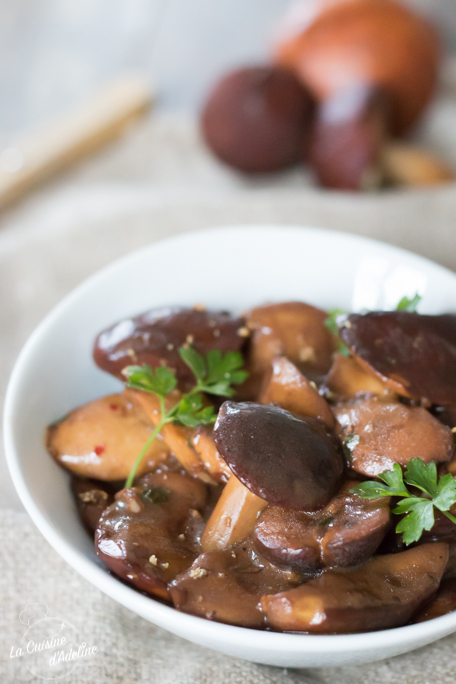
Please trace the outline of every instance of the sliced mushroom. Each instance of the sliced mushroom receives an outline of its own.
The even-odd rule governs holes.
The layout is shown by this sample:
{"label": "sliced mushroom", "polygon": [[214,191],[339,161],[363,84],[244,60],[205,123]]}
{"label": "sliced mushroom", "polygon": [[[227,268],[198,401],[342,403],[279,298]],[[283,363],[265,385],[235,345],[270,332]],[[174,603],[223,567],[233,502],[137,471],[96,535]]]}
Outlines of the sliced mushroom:
{"label": "sliced mushroom", "polygon": [[[427,531],[423,531],[421,538],[422,542],[431,541],[444,541],[449,542],[453,541],[456,542],[456,525],[440,511],[438,509],[434,509],[434,524],[431,529]],[[456,515],[456,505],[453,505],[449,511],[452,515]]]}
{"label": "sliced mushroom", "polygon": [[447,406],[436,406],[432,407],[433,414],[442,422],[446,425],[451,428],[456,427],[456,405],[449,405]]}
{"label": "sliced mushroom", "polygon": [[207,523],[201,538],[202,551],[222,550],[246,539],[253,529],[259,514],[268,503],[250,491],[232,474],[219,499]]}
{"label": "sliced mushroom", "polygon": [[232,474],[229,468],[218,452],[213,438],[212,431],[206,426],[199,426],[194,432],[190,440],[193,447],[197,453],[201,462],[207,471],[216,481],[226,483]]}
{"label": "sliced mushroom", "polygon": [[266,380],[264,388],[259,397],[259,403],[276,405],[299,417],[311,417],[319,419],[330,428],[334,428],[335,422],[334,415],[325,399],[320,395],[315,387],[298,369],[293,363],[284,357],[275,357],[272,362],[269,380]]}
{"label": "sliced mushroom", "polygon": [[108,568],[121,578],[148,593],[168,599],[167,584],[192,563],[196,556],[191,544],[185,538],[186,525],[194,510],[198,514],[203,511],[207,500],[207,491],[204,484],[191,476],[174,472],[147,474],[138,486],[123,490],[116,495],[116,501],[103,512],[95,536],[95,542],[98,555]]}
{"label": "sliced mushroom", "polygon": [[377,550],[377,554],[382,554],[380,555],[397,553],[408,549],[404,543],[402,533],[398,533],[396,530],[396,525],[391,525],[386,534],[383,540]]}
{"label": "sliced mushroom", "polygon": [[191,345],[200,353],[204,355],[212,349],[218,349],[223,353],[230,351],[239,351],[246,340],[237,332],[243,328],[242,321],[225,312],[211,312],[199,307],[192,309],[173,307],[164,307],[149,311],[139,316],[122,320],[101,333],[96,340],[94,350],[94,359],[99,367],[123,380],[122,371],[128,365],[139,365],[146,363],[152,367],[166,365],[176,371],[180,387],[184,391],[195,384],[195,377],[179,356],[179,348],[185,344]]}
{"label": "sliced mushroom", "polygon": [[[203,534],[202,545],[204,550],[222,549],[246,538],[252,529],[260,512],[267,502],[245,487],[234,475],[222,459],[231,477],[216,506]],[[265,403],[272,402],[294,408],[294,413],[304,415],[313,414],[334,425],[334,418],[328,405],[309,382],[292,363],[283,357],[274,360],[272,377],[261,397]],[[212,473],[218,466],[219,452],[215,451],[217,458],[214,462],[213,449],[217,448],[211,442],[207,444],[211,452],[211,462],[208,467]]]}
{"label": "sliced mushroom", "polygon": [[343,340],[360,362],[376,373],[379,378],[399,394],[443,406],[456,404],[456,314],[448,314],[432,316],[403,311],[373,312],[363,314],[352,314],[345,319],[340,331]]}
{"label": "sliced mushroom", "polygon": [[[316,574],[321,567],[321,553],[318,524],[310,513],[273,506],[268,506],[260,515],[254,529],[253,537],[256,548],[261,555],[280,567],[296,570],[309,575]],[[321,533],[325,531],[322,526]]]}
{"label": "sliced mushroom", "polygon": [[265,627],[265,618],[259,606],[259,602],[265,587],[271,587],[271,591],[282,591],[297,585],[301,577],[293,573],[287,573],[258,557],[249,541],[221,551],[210,551],[199,556],[190,568],[177,577],[170,585],[170,592],[176,609],[216,621],[256,628]]}
{"label": "sliced mushroom", "polygon": [[447,579],[452,578],[456,578],[456,541],[448,541],[449,551],[449,557],[445,572],[444,578]]}
{"label": "sliced mushroom", "polygon": [[309,513],[269,506],[262,512],[255,526],[254,533],[255,546],[260,553],[272,562],[284,567],[307,573],[314,573],[324,567],[333,566],[352,566],[367,561],[375,552],[382,540],[388,528],[390,519],[389,498],[373,500],[365,500],[349,491],[359,483],[348,480],[334,499],[324,508],[316,513]]}
{"label": "sliced mushroom", "polygon": [[[138,455],[151,435],[153,427],[147,417],[138,405],[132,402],[128,392],[110,395],[93,401],[72,411],[61,421],[49,427],[47,437],[48,450],[58,463],[81,477],[92,478],[105,481],[123,480],[127,477]],[[169,456],[169,448],[160,436],[152,443],[139,468],[138,474],[149,472]]]}
{"label": "sliced mushroom", "polygon": [[437,463],[449,461],[453,453],[453,437],[450,429],[442,424],[424,408],[406,406],[401,403],[379,398],[372,398],[338,405],[333,409],[345,440],[347,459],[347,465],[359,474],[371,477],[391,469],[395,463],[405,466],[411,458],[420,458],[426,463],[433,461]]}
{"label": "sliced mushroom", "polygon": [[114,487],[110,486],[106,486],[106,483],[91,479],[85,479],[73,476],[71,482],[71,488],[78,512],[84,525],[89,532],[94,533],[103,512],[114,500]]}
{"label": "sliced mushroom", "polygon": [[261,603],[269,625],[277,629],[326,634],[352,633],[392,628],[406,624],[418,609],[434,595],[438,588],[448,560],[448,546],[444,542],[424,545],[396,554],[377,556],[364,565],[353,568],[334,568],[323,572],[321,576],[289,591],[263,597]]}
{"label": "sliced mushroom", "polygon": [[295,508],[303,510],[315,510],[324,507],[336,492],[340,484],[344,468],[340,443],[333,433],[320,421],[313,418],[300,419],[279,407],[243,402],[236,403],[227,401],[221,407],[214,429],[214,438],[219,453],[239,480],[253,493],[271,503],[288,508]]}
{"label": "sliced mushroom", "polygon": [[422,608],[414,618],[413,623],[423,622],[453,612],[456,608],[456,578],[444,579],[441,584],[435,598]]}
{"label": "sliced mushroom", "polygon": [[353,399],[360,395],[383,396],[389,394],[394,395],[375,373],[360,365],[356,359],[338,353],[334,354],[333,364],[325,381],[325,386],[337,400],[344,400]]}
{"label": "sliced mushroom", "polygon": [[265,374],[269,371],[272,360],[278,356],[285,356],[312,380],[322,376],[329,370],[334,349],[334,339],[325,325],[327,314],[321,310],[301,302],[283,302],[285,303],[267,305],[253,309],[246,315],[247,325],[253,334],[250,347],[248,362],[250,376],[246,383],[250,390],[250,395],[242,394],[248,398],[256,398]]}

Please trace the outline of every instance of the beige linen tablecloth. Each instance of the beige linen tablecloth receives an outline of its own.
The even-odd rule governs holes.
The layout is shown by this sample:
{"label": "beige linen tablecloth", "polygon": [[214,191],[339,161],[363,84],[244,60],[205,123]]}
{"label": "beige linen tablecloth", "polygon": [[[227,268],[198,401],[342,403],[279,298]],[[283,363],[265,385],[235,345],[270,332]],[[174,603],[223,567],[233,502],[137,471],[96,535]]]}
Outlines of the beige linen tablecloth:
{"label": "beige linen tablecloth", "polygon": [[[184,122],[150,122],[133,132],[128,139],[5,215],[0,222],[0,394],[2,400],[7,379],[18,351],[36,324],[67,292],[93,272],[126,252],[161,238],[186,231],[236,223],[302,224],[325,227],[377,238],[413,250],[456,270],[456,185],[434,190],[355,197],[313,189],[304,172],[297,171],[274,178],[248,182],[217,165],[202,149],[192,126]],[[45,603],[51,615],[69,620],[87,644],[96,646],[99,652],[82,661],[64,680],[75,684],[220,683],[261,682],[339,684],[391,683],[398,684],[453,684],[456,680],[456,637],[450,637],[415,653],[370,665],[330,670],[292,671],[263,667],[228,658],[186,642],[151,625],[122,608],[78,576],[48,545],[22,510],[2,460],[0,464],[0,532],[2,536],[0,563],[0,682],[41,681],[29,672],[24,659],[9,657],[21,640],[25,629],[19,617],[29,603]],[[456,121],[456,103],[447,98],[436,119]],[[436,146],[440,146],[436,121],[429,123]],[[456,126],[451,132],[456,151]]]}
{"label": "beige linen tablecloth", "polygon": [[46,604],[50,615],[66,619],[79,631],[80,639],[91,647],[96,646],[98,653],[80,661],[76,669],[60,681],[75,684],[371,684],[454,684],[456,677],[456,636],[451,636],[417,652],[364,666],[311,670],[286,670],[258,665],[231,658],[189,643],[154,626],[120,606],[85,581],[58,556],[36,530],[26,513],[0,510],[0,528],[2,555],[2,569],[0,583],[2,594],[0,622],[2,658],[0,665],[0,681],[4,684],[41,681],[31,673],[36,672],[36,662],[30,658],[10,658],[11,650],[20,645],[26,628],[19,618],[29,603]]}

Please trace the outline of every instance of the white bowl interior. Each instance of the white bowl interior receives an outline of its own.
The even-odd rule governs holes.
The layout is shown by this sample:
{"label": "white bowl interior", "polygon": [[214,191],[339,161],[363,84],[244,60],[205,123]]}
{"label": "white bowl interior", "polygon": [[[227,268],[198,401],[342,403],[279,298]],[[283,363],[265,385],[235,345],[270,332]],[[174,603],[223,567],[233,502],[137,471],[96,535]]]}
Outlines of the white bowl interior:
{"label": "white bowl interior", "polygon": [[229,654],[264,663],[283,666],[325,666],[373,660],[398,654],[425,644],[456,630],[456,613],[418,625],[364,635],[322,636],[280,634],[244,629],[211,622],[180,613],[138,593],[109,576],[96,557],[91,542],[78,520],[69,490],[67,476],[48,456],[43,441],[45,426],[79,404],[120,388],[120,383],[97,369],[91,359],[93,341],[98,331],[121,318],[159,305],[204,303],[209,307],[239,311],[261,303],[300,299],[321,307],[355,310],[393,308],[403,295],[411,296],[418,291],[423,297],[421,312],[453,311],[456,300],[456,276],[431,262],[398,249],[362,238],[317,229],[273,226],[237,226],[189,234],[146,247],[121,259],[89,279],[61,302],[36,329],[22,351],[11,377],[5,408],[5,443],[8,462],[18,493],[35,523],[54,548],[81,574],[120,603],[153,622],[185,638]]}

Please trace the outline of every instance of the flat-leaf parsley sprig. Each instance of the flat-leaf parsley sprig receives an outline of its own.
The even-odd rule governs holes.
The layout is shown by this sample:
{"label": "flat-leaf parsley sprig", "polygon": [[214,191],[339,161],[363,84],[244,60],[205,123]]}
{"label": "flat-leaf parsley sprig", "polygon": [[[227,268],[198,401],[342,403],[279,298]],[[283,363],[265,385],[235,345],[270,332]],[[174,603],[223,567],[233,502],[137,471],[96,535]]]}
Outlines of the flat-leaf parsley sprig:
{"label": "flat-leaf parsley sprig", "polygon": [[414,293],[416,294],[411,298],[404,296],[399,302],[396,307],[396,311],[404,311],[417,313],[417,308],[422,298],[418,293]]}
{"label": "flat-leaf parsley sprig", "polygon": [[[396,527],[396,531],[403,534],[403,541],[407,546],[421,538],[424,530],[429,531],[435,525],[434,508],[438,509],[449,519],[456,524],[456,517],[449,512],[452,505],[456,503],[456,481],[450,473],[446,474],[439,479],[437,475],[437,468],[434,462],[427,464],[421,459],[413,458],[409,462],[404,473],[398,464],[393,464],[393,471],[385,471],[377,477],[383,482],[367,481],[350,490],[362,498],[371,499],[385,496],[402,497],[393,510],[394,514],[405,515]],[[425,496],[417,496],[410,492],[406,485],[414,487],[422,491]]]}
{"label": "flat-leaf parsley sprig", "polygon": [[144,456],[164,425],[173,422],[189,427],[195,427],[214,423],[217,416],[212,406],[204,406],[203,393],[219,396],[230,397],[236,394],[233,385],[241,384],[249,374],[243,368],[243,358],[240,352],[229,351],[224,356],[218,349],[209,351],[205,358],[189,345],[179,348],[180,357],[196,377],[196,385],[187,393],[182,395],[181,399],[168,411],[165,405],[165,397],[177,387],[177,380],[174,372],[164,365],[153,369],[147,364],[140,366],[127,366],[122,372],[126,379],[127,387],[155,394],[159,400],[160,410],[160,419],[137,458],[125,483],[126,488],[132,486],[137,470]]}
{"label": "flat-leaf parsley sprig", "polygon": [[326,327],[333,335],[337,341],[337,351],[345,356],[350,356],[349,350],[341,338],[339,332],[339,327],[337,322],[337,318],[348,315],[347,311],[340,309],[332,309],[327,312],[327,317],[324,322]]}

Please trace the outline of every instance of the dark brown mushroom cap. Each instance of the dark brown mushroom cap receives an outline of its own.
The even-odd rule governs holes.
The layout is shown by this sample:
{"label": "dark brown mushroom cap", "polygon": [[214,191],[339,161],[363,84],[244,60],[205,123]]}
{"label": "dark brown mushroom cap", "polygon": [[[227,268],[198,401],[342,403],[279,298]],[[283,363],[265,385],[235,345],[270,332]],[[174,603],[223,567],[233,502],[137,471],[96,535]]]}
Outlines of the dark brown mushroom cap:
{"label": "dark brown mushroom cap", "polygon": [[193,544],[184,532],[193,512],[203,511],[207,499],[207,490],[205,485],[197,479],[183,473],[166,471],[147,474],[136,487],[121,490],[116,496],[116,500],[104,510],[95,533],[95,544],[98,557],[113,572],[123,580],[132,584],[142,591],[168,599],[167,583],[191,565],[196,556]]}
{"label": "dark brown mushroom cap", "polygon": [[220,159],[234,167],[248,173],[265,173],[285,168],[299,161],[301,149],[305,147],[314,110],[313,100],[295,75],[289,69],[267,65],[242,68],[229,73],[219,81],[211,92],[201,115],[202,133],[207,144]]}
{"label": "dark brown mushroom cap", "polygon": [[324,424],[313,418],[300,419],[278,407],[245,402],[238,403],[227,401],[221,407],[214,430],[214,437],[219,453],[239,480],[255,494],[269,502],[283,507],[307,510],[316,510],[325,506],[336,492],[340,483],[344,468],[340,442]]}
{"label": "dark brown mushroom cap", "polygon": [[162,307],[147,312],[138,316],[122,320],[100,333],[96,340],[94,348],[94,360],[99,367],[123,380],[122,371],[128,365],[139,365],[146,363],[152,367],[165,365],[175,370],[181,389],[185,390],[194,384],[194,376],[179,355],[179,348],[186,343],[191,345],[200,353],[204,355],[212,349],[218,349],[223,353],[230,351],[239,351],[246,340],[237,334],[242,325],[242,320],[232,317],[228,312],[175,307]]}
{"label": "dark brown mushroom cap", "polygon": [[272,563],[306,573],[314,573],[323,567],[334,566],[353,566],[367,561],[374,553],[386,534],[390,520],[389,498],[370,500],[363,499],[350,491],[359,483],[355,481],[346,481],[340,490],[327,506],[317,512],[309,512],[289,510],[270,505],[260,513],[253,534],[254,544],[258,551]]}
{"label": "dark brown mushroom cap", "polygon": [[393,388],[402,395],[419,399],[425,399],[434,404],[447,405],[456,403],[456,314],[426,315],[402,311],[372,312],[364,314],[352,314],[347,317],[341,327],[340,333],[343,340],[358,359],[365,363]]}

